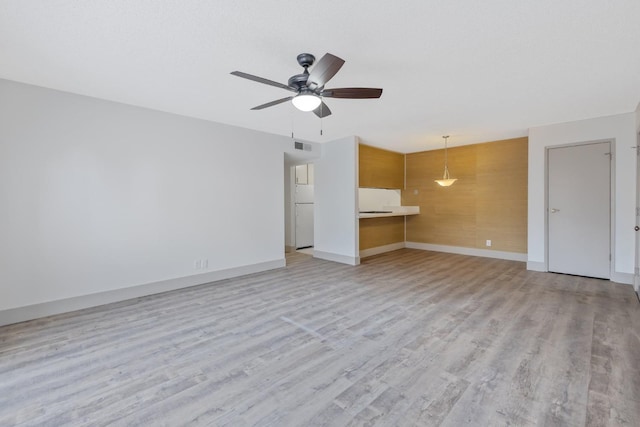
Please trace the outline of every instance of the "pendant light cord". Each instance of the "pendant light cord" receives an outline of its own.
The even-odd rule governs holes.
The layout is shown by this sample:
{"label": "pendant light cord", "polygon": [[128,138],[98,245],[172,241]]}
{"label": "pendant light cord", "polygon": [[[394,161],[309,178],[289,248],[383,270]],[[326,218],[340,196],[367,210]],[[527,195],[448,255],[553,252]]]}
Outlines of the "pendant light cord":
{"label": "pendant light cord", "polygon": [[449,179],[450,178],[448,168],[448,151],[447,147],[448,137],[450,136],[443,136],[443,137],[445,140],[445,165],[443,178],[445,179]]}
{"label": "pendant light cord", "polygon": [[445,155],[444,170],[443,179],[434,181],[443,187],[448,187],[452,185],[457,179],[453,178],[453,180],[450,176],[448,168],[448,135],[442,137],[445,139]]}

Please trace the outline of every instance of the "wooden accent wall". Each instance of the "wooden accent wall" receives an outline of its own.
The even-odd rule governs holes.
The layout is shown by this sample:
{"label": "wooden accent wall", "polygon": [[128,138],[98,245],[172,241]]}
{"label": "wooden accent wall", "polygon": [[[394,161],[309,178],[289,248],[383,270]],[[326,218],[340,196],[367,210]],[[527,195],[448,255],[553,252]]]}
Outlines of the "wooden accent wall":
{"label": "wooden accent wall", "polygon": [[[449,168],[452,177],[459,179],[450,187],[441,187],[433,181],[442,177],[444,166],[444,149],[406,154],[406,188],[402,195],[402,205],[420,205],[420,215],[407,217],[406,241],[524,253],[527,251],[527,221],[528,137],[451,148],[448,150]],[[492,240],[492,247],[486,247],[486,240]]]}
{"label": "wooden accent wall", "polygon": [[359,143],[359,187],[377,188],[398,189],[404,188],[404,154],[399,153],[365,145]]}
{"label": "wooden accent wall", "polygon": [[359,220],[359,249],[362,250],[405,241],[404,228],[404,217],[392,217],[364,218]]}

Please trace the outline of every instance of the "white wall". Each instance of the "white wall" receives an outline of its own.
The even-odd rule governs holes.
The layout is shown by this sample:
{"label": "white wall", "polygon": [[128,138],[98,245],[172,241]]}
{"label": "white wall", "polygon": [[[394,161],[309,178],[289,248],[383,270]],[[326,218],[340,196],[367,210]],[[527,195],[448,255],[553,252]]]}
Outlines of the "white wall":
{"label": "white wall", "polygon": [[372,188],[358,188],[359,211],[383,210],[384,206],[401,206],[401,190]]}
{"label": "white wall", "polygon": [[528,265],[530,269],[545,270],[546,249],[545,212],[545,176],[546,172],[545,157],[546,147],[583,142],[609,139],[614,141],[614,194],[615,200],[613,221],[615,226],[614,233],[613,261],[614,273],[611,280],[630,283],[634,269],[635,239],[633,228],[635,222],[636,160],[631,147],[636,145],[635,128],[635,113],[623,114],[586,120],[532,128],[529,131],[528,219]]}
{"label": "white wall", "polygon": [[[0,294],[0,311],[53,301],[193,276],[186,284],[203,283],[219,276],[205,274],[213,271],[231,275],[284,265],[284,147],[292,146],[287,138],[86,97],[0,80]],[[32,312],[33,316],[50,314],[44,309]],[[207,260],[201,268],[195,268],[195,260]]]}
{"label": "white wall", "polygon": [[358,142],[356,137],[349,137],[322,144],[322,157],[315,162],[315,168],[314,243],[314,256],[316,257],[355,265],[359,263],[358,248],[358,219],[357,180]]}

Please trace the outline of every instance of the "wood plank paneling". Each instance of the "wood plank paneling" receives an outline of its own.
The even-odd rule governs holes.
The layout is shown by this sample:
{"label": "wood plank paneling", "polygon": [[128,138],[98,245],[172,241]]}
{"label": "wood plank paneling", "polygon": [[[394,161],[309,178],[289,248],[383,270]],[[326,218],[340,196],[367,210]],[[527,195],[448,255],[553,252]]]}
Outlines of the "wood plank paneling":
{"label": "wood plank paneling", "polygon": [[[449,169],[452,177],[459,179],[452,187],[440,187],[434,181],[442,176],[444,165],[444,150],[438,150],[406,154],[407,189],[402,194],[402,204],[420,206],[421,215],[407,217],[407,241],[523,253],[527,252],[527,186],[528,140],[527,137],[452,148],[449,148]],[[492,247],[485,246],[486,240],[492,240]]]}
{"label": "wood plank paneling", "polygon": [[458,180],[452,187],[441,187],[433,181],[442,177],[444,166],[444,150],[429,151],[407,155],[407,190],[403,192],[403,205],[420,205],[420,215],[407,217],[407,241],[466,247],[475,247],[476,241],[475,207],[476,151],[473,145],[449,149],[449,172]]}
{"label": "wood plank paneling", "polygon": [[527,243],[528,169],[528,144],[527,137],[485,144],[478,144],[477,149],[477,200],[476,205],[477,247],[484,247],[487,239],[492,239],[492,249],[513,252],[527,253]]}
{"label": "wood plank paneling", "polygon": [[[404,154],[359,144],[359,187],[397,189],[404,189],[405,158]],[[359,248],[362,250],[405,241],[404,227],[404,217],[385,217],[383,218],[368,218],[359,220]]]}
{"label": "wood plank paneling", "polygon": [[359,249],[362,250],[405,241],[404,230],[404,217],[382,217],[378,218],[365,218],[359,220]]}
{"label": "wood plank paneling", "polygon": [[404,188],[404,154],[403,154],[361,144],[359,146],[359,187],[378,188],[400,189]]}

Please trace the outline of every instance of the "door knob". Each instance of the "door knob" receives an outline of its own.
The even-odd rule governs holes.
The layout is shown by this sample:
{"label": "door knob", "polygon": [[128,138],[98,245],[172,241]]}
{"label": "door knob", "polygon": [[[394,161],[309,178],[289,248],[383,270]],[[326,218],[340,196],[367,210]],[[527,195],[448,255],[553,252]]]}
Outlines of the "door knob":
{"label": "door knob", "polygon": [[558,209],[552,208],[551,211],[551,213],[555,213],[561,211]]}
{"label": "door knob", "polygon": [[640,226],[635,226],[634,229],[636,231],[640,231]]}

